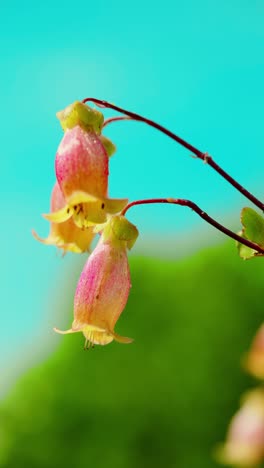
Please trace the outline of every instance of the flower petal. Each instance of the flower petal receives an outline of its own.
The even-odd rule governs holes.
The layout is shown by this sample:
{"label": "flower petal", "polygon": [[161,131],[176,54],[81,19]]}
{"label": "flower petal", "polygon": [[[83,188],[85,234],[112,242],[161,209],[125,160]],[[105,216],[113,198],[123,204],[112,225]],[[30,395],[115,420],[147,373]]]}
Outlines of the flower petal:
{"label": "flower petal", "polygon": [[83,191],[74,191],[68,198],[67,196],[67,201],[68,205],[72,207],[81,203],[91,202],[95,202],[99,200],[99,198],[93,195]]}
{"label": "flower petal", "polygon": [[52,212],[47,214],[43,214],[43,217],[49,221],[56,223],[61,223],[66,221],[70,219],[72,215],[73,211],[71,208],[66,205],[65,207],[57,211]]}
{"label": "flower petal", "polygon": [[120,343],[127,344],[132,343],[134,340],[132,338],[126,337],[120,335],[115,332],[111,332],[112,337],[113,335],[114,340]]}
{"label": "flower petal", "polygon": [[[76,253],[86,252],[90,250],[90,246],[95,234],[92,228],[84,229],[80,229],[74,222],[72,218],[71,218],[59,223],[51,222],[50,232],[47,238],[41,238],[34,230],[32,233],[35,239],[46,245],[53,245],[65,251],[63,252],[70,251]],[[52,191],[51,198],[51,215],[54,211],[57,215],[58,211],[65,209],[66,201],[59,187],[58,183],[56,183]]]}
{"label": "flower petal", "polygon": [[73,243],[66,243],[62,241],[63,240],[58,237],[56,237],[51,234],[46,238],[42,238],[33,230],[32,229],[32,234],[35,239],[42,243],[46,245],[54,245],[66,251],[70,251],[76,253],[82,253],[83,251],[77,244]]}
{"label": "flower petal", "polygon": [[56,333],[61,334],[70,334],[75,333],[81,331],[79,330],[73,330],[72,328],[65,331],[59,330],[58,328],[54,327],[53,329]]}

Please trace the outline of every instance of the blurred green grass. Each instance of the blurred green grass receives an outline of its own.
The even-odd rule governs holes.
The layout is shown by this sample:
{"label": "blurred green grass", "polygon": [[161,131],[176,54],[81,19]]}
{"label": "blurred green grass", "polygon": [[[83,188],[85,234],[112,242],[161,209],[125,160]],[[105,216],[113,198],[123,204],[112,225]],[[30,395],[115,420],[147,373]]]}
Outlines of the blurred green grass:
{"label": "blurred green grass", "polygon": [[0,466],[6,468],[73,468],[93,467],[136,468],[210,468],[218,466],[212,457],[212,451],[217,443],[224,440],[228,421],[238,406],[240,394],[256,382],[241,371],[240,361],[263,317],[263,298],[264,264],[261,258],[243,262],[237,255],[233,243],[201,251],[189,258],[178,261],[159,260],[146,258],[131,258],[132,288],[128,304],[116,327],[118,333],[136,338],[132,345],[113,344],[84,352],[82,334],[53,338],[61,341],[57,351],[44,362],[27,372],[17,383],[0,407]]}

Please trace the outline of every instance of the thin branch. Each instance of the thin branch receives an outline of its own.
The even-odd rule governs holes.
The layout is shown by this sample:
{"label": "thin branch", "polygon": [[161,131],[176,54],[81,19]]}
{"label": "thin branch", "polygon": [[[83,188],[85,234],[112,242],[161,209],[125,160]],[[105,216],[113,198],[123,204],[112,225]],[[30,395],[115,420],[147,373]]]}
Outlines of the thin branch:
{"label": "thin branch", "polygon": [[138,200],[130,203],[122,210],[121,215],[125,215],[128,210],[132,207],[137,205],[148,204],[163,203],[170,204],[174,204],[182,206],[186,206],[194,211],[203,219],[217,229],[229,237],[246,246],[258,252],[259,253],[264,254],[264,250],[258,245],[251,241],[240,236],[222,225],[215,220],[206,213],[193,202],[189,200],[184,199],[166,198],[151,198],[153,199]]}
{"label": "thin branch", "polygon": [[209,154],[201,151],[196,148],[169,130],[157,123],[151,120],[133,112],[128,111],[106,101],[94,98],[86,98],[81,102],[85,103],[89,101],[92,102],[98,106],[104,108],[110,108],[117,111],[127,115],[134,120],[140,121],[145,123],[155,128],[168,136],[190,151],[210,166],[228,182],[260,209],[264,212],[264,204],[240,184],[217,164]]}

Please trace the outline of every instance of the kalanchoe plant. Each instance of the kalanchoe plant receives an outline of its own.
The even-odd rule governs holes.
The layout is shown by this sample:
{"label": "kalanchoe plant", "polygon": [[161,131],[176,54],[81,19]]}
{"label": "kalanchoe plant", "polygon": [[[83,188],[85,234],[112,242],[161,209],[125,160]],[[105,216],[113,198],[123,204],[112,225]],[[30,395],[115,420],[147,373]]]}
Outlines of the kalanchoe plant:
{"label": "kalanchoe plant", "polygon": [[[240,258],[247,259],[264,255],[264,217],[251,208],[243,208],[241,215],[242,230],[237,234],[219,223],[206,213],[191,200],[175,198],[152,198],[130,202],[126,199],[108,199],[108,183],[109,157],[113,155],[116,149],[114,144],[102,134],[102,130],[111,123],[121,120],[135,120],[143,122],[162,132],[184,147],[208,165],[263,212],[264,203],[247,190],[217,164],[209,154],[201,151],[161,125],[136,113],[128,111],[102,100],[88,97],[81,102],[77,101],[58,113],[57,116],[65,133],[57,151],[55,163],[56,182],[51,197],[51,212],[43,216],[50,221],[50,234],[46,239],[42,239],[33,231],[33,236],[43,243],[55,245],[63,250],[78,253],[88,251],[95,234],[100,233],[100,240],[84,266],[76,289],[74,301],[74,318],[71,328],[65,331],[54,330],[59,333],[66,334],[80,332],[85,336],[85,349],[95,345],[105,345],[115,340],[121,343],[130,343],[132,339],[118,335],[115,330],[115,325],[127,302],[131,285],[127,254],[127,250],[133,246],[138,236],[138,229],[125,218],[128,209],[141,204],[166,203],[188,207],[196,213],[204,220],[223,233],[236,241]],[[232,419],[225,444],[218,450],[218,458],[225,463],[246,468],[255,466],[264,459],[264,389],[258,389],[247,394],[238,413]],[[257,377],[264,379],[263,365],[264,361],[264,334],[262,326],[244,362],[248,371]],[[87,105],[88,100],[100,107],[111,108],[123,114],[105,120],[101,112]]]}
{"label": "kalanchoe plant", "polygon": [[[34,236],[43,243],[56,245],[66,251],[81,252],[88,250],[95,231],[99,232],[102,226],[106,223],[100,242],[95,251],[97,256],[102,251],[110,250],[109,243],[105,243],[106,237],[106,231],[111,225],[111,218],[117,223],[118,217],[110,217],[121,212],[123,220],[128,209],[139,204],[162,203],[170,203],[188,207],[195,211],[199,216],[225,234],[237,241],[240,255],[244,258],[250,258],[257,255],[264,255],[264,219],[250,208],[242,210],[242,217],[243,231],[237,234],[223,226],[208,215],[192,201],[183,199],[169,198],[138,200],[127,205],[127,199],[108,199],[108,172],[109,158],[115,151],[115,147],[112,142],[101,133],[104,127],[114,121],[134,119],[148,124],[162,132],[192,152],[200,159],[208,164],[237,189],[260,208],[264,209],[264,204],[242,186],[219,166],[215,162],[209,154],[202,152],[164,127],[140,115],[120,108],[107,102],[92,98],[87,98],[81,102],[77,101],[58,113],[57,116],[65,133],[56,154],[55,167],[57,182],[52,194],[51,213],[43,216],[51,222],[50,234],[47,239],[42,239],[33,231]],[[127,115],[114,117],[106,120],[101,112],[86,105],[89,100],[101,107],[110,107]],[[84,315],[76,304],[75,311],[75,320],[71,331],[81,331],[79,317]],[[88,285],[90,280],[86,274],[91,267],[88,259],[82,283]],[[90,302],[89,305],[89,326],[92,326],[93,316]],[[104,333],[114,336],[113,327],[109,326]],[[101,268],[107,263],[105,252],[102,257]],[[120,244],[118,249],[123,252],[124,245]],[[90,342],[96,342],[92,334]],[[102,324],[95,325],[103,330]]]}
{"label": "kalanchoe plant", "polygon": [[75,295],[74,304],[74,320],[71,329],[66,331],[54,330],[64,334],[79,332],[83,332],[86,340],[85,345],[86,349],[95,344],[100,345],[105,345],[115,340],[121,343],[130,343],[132,339],[118,335],[114,330],[115,325],[126,304],[128,298],[130,287],[130,275],[127,256],[127,249],[132,248],[138,235],[138,229],[123,216],[112,216],[103,228],[100,240],[93,252],[86,263],[78,283]]}
{"label": "kalanchoe plant", "polygon": [[[212,157],[202,152],[162,126],[137,114],[125,110],[104,101],[88,97],[81,102],[77,101],[58,113],[57,116],[65,133],[56,155],[55,168],[57,182],[52,194],[51,213],[44,215],[51,223],[51,231],[47,239],[40,239],[34,231],[35,237],[43,243],[56,245],[65,250],[80,252],[88,249],[94,233],[92,226],[98,232],[102,229],[95,226],[104,226],[100,241],[94,253],[87,263],[76,292],[75,309],[75,317],[72,328],[69,332],[82,331],[90,342],[104,344],[114,338],[113,327],[125,304],[128,296],[127,275],[112,276],[102,272],[111,269],[107,262],[118,262],[120,255],[126,260],[126,247],[130,247],[130,239],[114,238],[115,228],[124,224],[124,217],[128,209],[139,204],[170,203],[188,207],[195,211],[199,216],[225,234],[237,241],[240,255],[245,259],[257,255],[264,255],[264,219],[250,208],[242,210],[243,231],[239,234],[234,233],[216,221],[190,200],[167,198],[140,200],[127,204],[127,199],[108,199],[108,171],[109,157],[116,151],[112,142],[101,134],[103,127],[114,121],[132,119],[144,122],[162,132],[192,152],[200,159],[207,163],[238,190],[263,210],[264,204],[237,182],[213,161]],[[91,287],[90,283],[95,271],[99,289],[102,280],[111,283],[113,288],[117,287],[114,282],[124,282],[124,296],[120,304],[116,302],[117,306],[116,319],[107,322],[96,296],[85,295],[85,289]],[[108,107],[122,112],[127,115],[114,117],[105,121],[101,112],[86,105],[89,100],[102,107]],[[99,271],[94,266],[94,258],[98,259]],[[101,312],[93,313],[96,304]],[[107,303],[107,296],[103,296],[102,304]],[[121,212],[122,217],[110,217]],[[85,299],[78,300],[84,294]],[[87,304],[80,308],[79,304]],[[113,256],[114,251],[119,254]]]}

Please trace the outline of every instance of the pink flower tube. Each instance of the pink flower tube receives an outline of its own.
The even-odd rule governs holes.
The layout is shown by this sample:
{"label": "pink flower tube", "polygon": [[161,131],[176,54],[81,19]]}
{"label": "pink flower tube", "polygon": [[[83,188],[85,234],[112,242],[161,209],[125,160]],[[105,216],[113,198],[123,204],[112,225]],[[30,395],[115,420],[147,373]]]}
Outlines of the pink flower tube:
{"label": "pink flower tube", "polygon": [[115,325],[127,302],[131,285],[130,282],[130,275],[127,256],[127,248],[131,248],[138,236],[138,232],[135,226],[130,223],[122,216],[114,216],[108,221],[103,230],[100,241],[89,258],[83,270],[78,283],[75,295],[74,304],[74,320],[71,329],[64,332],[54,329],[60,333],[67,333],[82,332],[86,340],[86,347],[95,344],[105,345],[114,340],[123,343],[130,343],[132,339],[118,335],[114,330]]}
{"label": "pink flower tube", "polygon": [[75,224],[82,229],[96,224],[103,223],[107,220],[107,214],[114,214],[120,212],[127,203],[127,199],[110,199],[107,197],[108,187],[108,168],[109,160],[107,152],[98,132],[98,126],[93,123],[88,124],[90,116],[90,110],[87,117],[85,112],[86,105],[79,103],[75,103],[59,114],[65,133],[56,153],[55,167],[57,180],[66,202],[66,206],[60,210],[43,216],[50,221],[56,223],[64,222],[72,217]]}
{"label": "pink flower tube", "polygon": [[[60,223],[51,223],[50,232],[49,236],[45,239],[39,237],[35,231],[32,231],[34,237],[39,241],[47,245],[54,245],[66,252],[67,251],[78,253],[89,251],[90,245],[95,235],[92,228],[88,228],[83,230],[76,226],[72,219],[68,219],[67,221]],[[65,207],[66,202],[57,182],[52,190],[51,201],[51,212],[55,212]]]}

